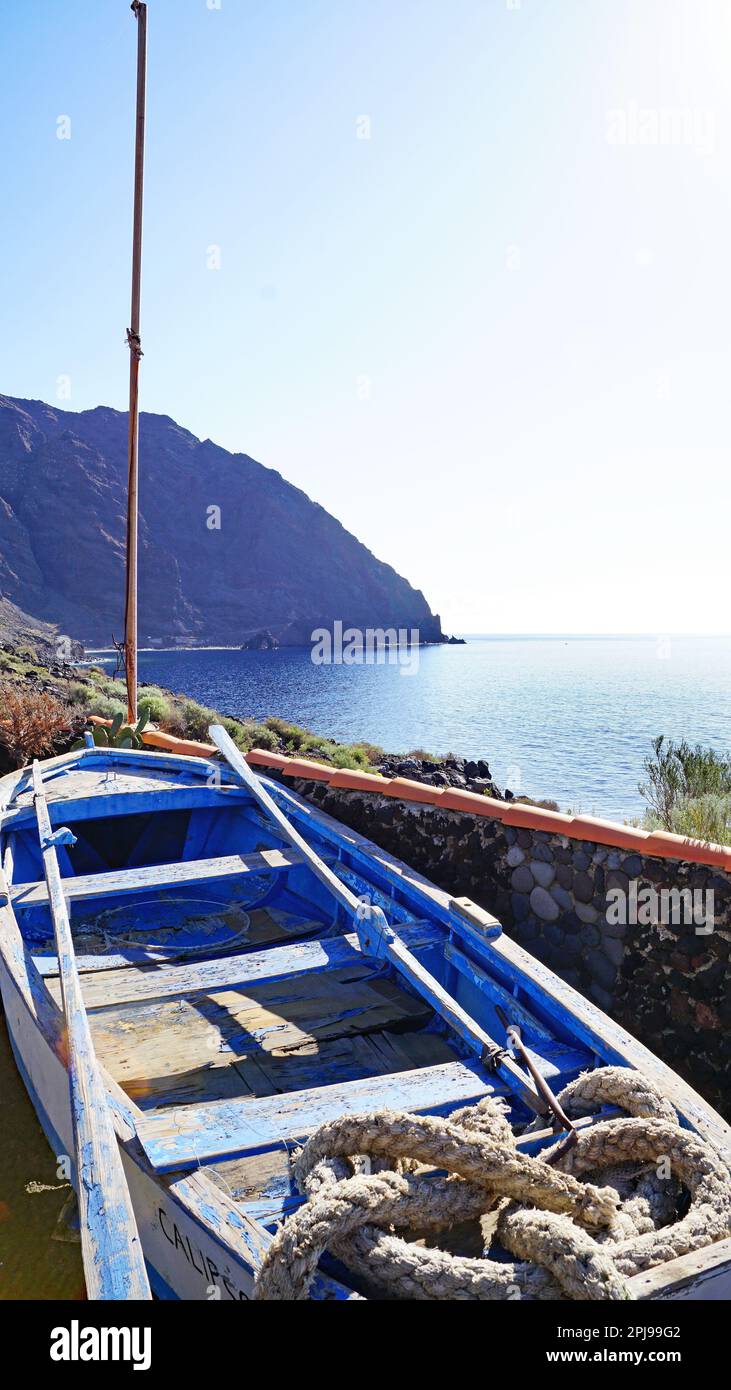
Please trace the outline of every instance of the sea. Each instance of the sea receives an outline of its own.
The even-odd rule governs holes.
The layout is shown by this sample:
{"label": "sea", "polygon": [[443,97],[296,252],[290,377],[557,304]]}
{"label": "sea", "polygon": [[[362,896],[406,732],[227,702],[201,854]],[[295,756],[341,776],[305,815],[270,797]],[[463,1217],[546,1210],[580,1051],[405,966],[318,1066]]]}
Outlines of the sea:
{"label": "sea", "polygon": [[[550,636],[466,635],[465,644],[402,649],[380,664],[372,660],[314,663],[309,647],[250,652],[230,649],[152,650],[140,652],[140,679],[186,694],[226,714],[259,718],[275,715],[323,735],[347,742],[366,740],[392,752],[454,753],[487,760],[497,785],[519,794],[555,800],[561,809],[621,820],[642,816],[644,802],[638,788],[654,736],[701,743],[727,753],[731,742],[731,637],[563,635]],[[89,658],[115,665],[108,653],[89,653]]]}

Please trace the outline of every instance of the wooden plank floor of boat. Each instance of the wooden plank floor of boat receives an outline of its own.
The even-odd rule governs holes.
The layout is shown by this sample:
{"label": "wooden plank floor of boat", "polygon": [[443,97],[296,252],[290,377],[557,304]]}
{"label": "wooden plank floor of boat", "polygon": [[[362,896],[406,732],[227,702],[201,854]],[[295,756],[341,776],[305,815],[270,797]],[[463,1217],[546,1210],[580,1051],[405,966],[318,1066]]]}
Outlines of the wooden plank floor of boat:
{"label": "wooden plank floor of boat", "polygon": [[[160,967],[134,967],[113,971],[86,971],[82,980],[95,1047],[100,1061],[140,1108],[147,1110],[224,1099],[268,1096],[454,1061],[458,1055],[444,1037],[424,1030],[433,1016],[430,1007],[384,974],[374,962],[360,959],[354,951],[352,962],[316,973],[296,970],[279,979],[247,980],[247,955],[217,958],[214,972],[220,979],[230,973],[233,983],[200,988],[203,964],[209,972],[213,962],[194,964],[184,961]],[[49,978],[48,988],[58,998],[59,981]],[[179,972],[181,990],[170,995]],[[158,978],[162,997],[155,997]],[[263,929],[262,940],[272,939]]]}

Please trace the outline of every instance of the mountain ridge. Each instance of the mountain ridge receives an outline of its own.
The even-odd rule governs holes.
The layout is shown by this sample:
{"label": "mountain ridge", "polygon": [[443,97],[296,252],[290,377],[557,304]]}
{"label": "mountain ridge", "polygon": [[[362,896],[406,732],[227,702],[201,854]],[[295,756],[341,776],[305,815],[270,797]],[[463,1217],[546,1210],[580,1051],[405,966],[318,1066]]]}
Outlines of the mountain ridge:
{"label": "mountain ridge", "polygon": [[[312,631],[341,620],[346,627],[417,628],[421,642],[444,642],[439,616],[432,612],[423,594],[372,552],[322,506],[276,471],[243,453],[233,454],[208,439],[202,441],[167,415],[144,413],[140,417],[139,642],[190,646],[243,644],[266,630],[282,645],[308,645]],[[104,405],[74,413],[38,401],[0,395],[0,594],[41,621],[56,623],[89,645],[106,645],[123,633],[127,450],[127,414]]]}

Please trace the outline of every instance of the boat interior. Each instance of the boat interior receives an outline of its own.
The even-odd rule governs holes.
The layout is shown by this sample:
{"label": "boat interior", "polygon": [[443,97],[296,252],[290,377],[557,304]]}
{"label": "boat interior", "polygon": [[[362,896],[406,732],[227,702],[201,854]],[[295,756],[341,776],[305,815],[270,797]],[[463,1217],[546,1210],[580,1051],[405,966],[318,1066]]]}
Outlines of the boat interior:
{"label": "boat interior", "polygon": [[[70,918],[81,981],[97,1058],[134,1104],[138,1134],[154,1169],[177,1173],[203,1165],[238,1203],[268,1226],[298,1202],[290,1171],[291,1152],[305,1136],[327,1118],[384,1107],[443,1114],[488,1094],[505,1095],[514,1125],[526,1128],[533,1115],[392,966],[363,953],[344,910],[234,777],[203,762],[185,769],[156,755],[100,754],[45,772],[44,784]],[[268,788],[315,850],[351,890],[381,907],[412,953],[495,1040],[505,1042],[498,1006],[517,1022],[534,1062],[555,1092],[601,1058],[490,950],[500,926],[484,912],[459,917],[452,899],[273,782]],[[31,787],[20,782],[0,818],[0,851],[14,911],[27,947],[53,998],[60,1000],[58,966]]]}

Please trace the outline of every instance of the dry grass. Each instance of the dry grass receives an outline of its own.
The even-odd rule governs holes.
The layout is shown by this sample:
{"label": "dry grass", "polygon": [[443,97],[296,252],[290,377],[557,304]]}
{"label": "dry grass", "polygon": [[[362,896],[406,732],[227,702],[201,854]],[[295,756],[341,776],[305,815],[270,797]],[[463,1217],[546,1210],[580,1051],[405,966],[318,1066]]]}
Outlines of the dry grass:
{"label": "dry grass", "polygon": [[11,762],[15,768],[23,767],[37,757],[42,757],[51,752],[60,736],[70,730],[70,712],[61,702],[49,693],[7,683],[0,686],[0,743],[6,749]]}

